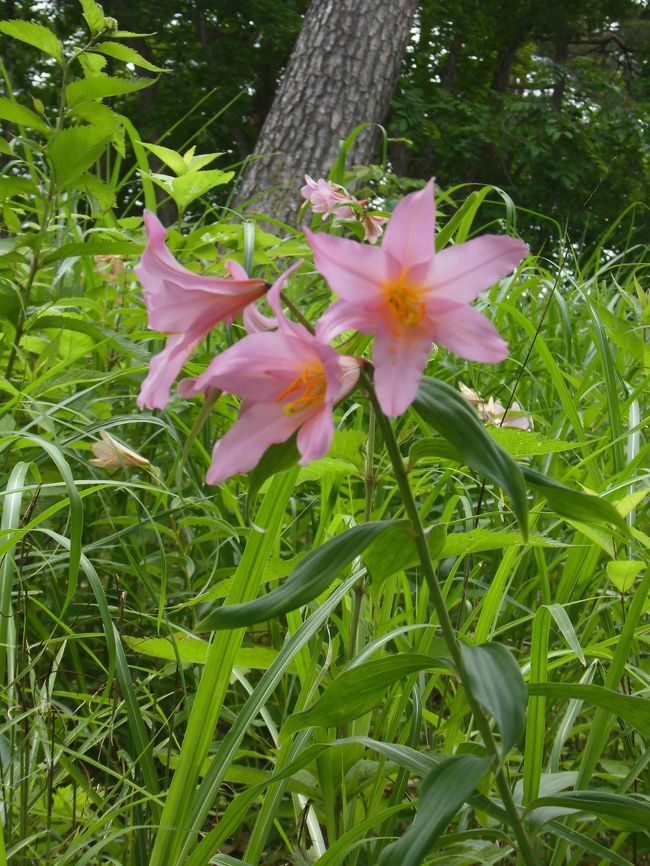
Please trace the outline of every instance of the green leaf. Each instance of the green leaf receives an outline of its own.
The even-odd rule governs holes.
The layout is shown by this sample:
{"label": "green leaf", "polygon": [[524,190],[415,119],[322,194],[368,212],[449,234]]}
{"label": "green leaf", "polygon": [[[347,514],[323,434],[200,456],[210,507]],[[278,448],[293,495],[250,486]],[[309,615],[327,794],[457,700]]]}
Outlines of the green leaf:
{"label": "green leaf", "polygon": [[278,473],[287,471],[296,465],[300,456],[296,442],[296,434],[284,442],[272,445],[267,449],[255,468],[249,473],[249,489],[246,501],[246,513],[248,513],[251,506],[265,481],[272,476]]}
{"label": "green leaf", "polygon": [[424,779],[421,786],[417,815],[402,837],[384,849],[379,860],[379,866],[419,866],[435,842],[444,831],[460,808],[465,803],[490,767],[490,759],[467,754],[448,757],[439,763]]}
{"label": "green leaf", "polygon": [[[610,819],[615,827],[646,831],[650,823],[650,804],[630,796],[597,790],[577,790],[554,796],[540,797],[529,805],[531,823],[535,823],[535,810],[550,807],[566,808],[598,816],[605,820]],[[542,811],[542,818],[548,820],[547,813]]]}
{"label": "green leaf", "polygon": [[181,154],[169,148],[159,145],[141,142],[144,147],[156,156],[178,176],[185,175],[188,171],[188,165]]}
{"label": "green leaf", "polygon": [[107,184],[98,177],[89,173],[84,173],[74,180],[74,187],[82,190],[97,203],[99,210],[105,210],[114,206],[115,202],[115,193]]}
{"label": "green leaf", "polygon": [[620,593],[627,593],[632,587],[636,578],[647,565],[643,562],[632,560],[619,560],[617,561],[609,561],[606,565],[606,571],[609,578],[616,587]]}
{"label": "green leaf", "polygon": [[515,428],[488,426],[487,430],[489,434],[497,443],[514,457],[521,457],[541,455],[566,451],[580,448],[579,444],[563,440],[546,438],[537,433]]}
{"label": "green leaf", "polygon": [[17,291],[8,286],[3,286],[0,282],[0,320],[5,319],[9,322],[16,323],[20,309],[20,296]]}
{"label": "green leaf", "polygon": [[38,23],[21,20],[0,21],[0,32],[26,43],[38,49],[61,62],[63,57],[62,46],[55,34],[48,28]]}
{"label": "green leaf", "polygon": [[93,50],[105,55],[126,63],[131,63],[136,66],[146,69],[153,72],[164,72],[162,68],[152,63],[145,58],[137,51],[125,45],[116,42],[108,41],[99,44],[93,47]]}
{"label": "green leaf", "polygon": [[638,334],[634,332],[634,323],[609,311],[604,305],[597,305],[598,314],[610,338],[621,348],[638,361],[647,364],[649,348],[647,343],[643,338],[640,326]]}
{"label": "green leaf", "polygon": [[57,133],[50,142],[47,150],[58,187],[62,189],[82,174],[97,161],[104,151],[112,136],[113,129],[108,130],[89,125],[68,128]]}
{"label": "green leaf", "polygon": [[144,89],[153,83],[152,79],[129,79],[99,74],[91,77],[76,80],[70,83],[66,89],[67,100],[70,106],[74,107],[84,102],[124,95]]}
{"label": "green leaf", "polygon": [[295,732],[311,726],[334,727],[347,723],[367,713],[380,703],[389,687],[410,674],[435,667],[449,668],[448,660],[436,659],[432,656],[413,654],[395,654],[365,662],[346,670],[336,677],[314,704],[305,711],[289,716],[282,729],[282,738],[286,738]]}
{"label": "green leaf", "polygon": [[70,109],[71,115],[90,124],[94,124],[98,127],[115,128],[121,125],[124,119],[123,116],[116,112],[108,106],[98,102],[86,102],[81,103]]}
{"label": "green leaf", "polygon": [[2,176],[0,179],[0,200],[4,201],[15,196],[35,196],[40,194],[38,188],[31,179],[11,176]]}
{"label": "green leaf", "polygon": [[1,96],[0,101],[0,119],[9,121],[36,130],[45,134],[49,134],[52,131],[45,121],[37,113],[15,101]]}
{"label": "green leaf", "polygon": [[426,422],[438,430],[458,451],[467,465],[496,483],[508,494],[523,535],[527,536],[528,510],[525,485],[521,469],[507,452],[499,446],[486,431],[476,414],[461,395],[448,384],[428,377],[423,377],[418,393],[413,405],[415,409]]}
{"label": "green leaf", "polygon": [[82,68],[83,74],[85,78],[90,78],[96,75],[101,74],[102,70],[106,67],[108,62],[105,56],[88,51],[81,54],[77,59]]}
{"label": "green leaf", "polygon": [[502,757],[505,757],[518,740],[524,728],[527,695],[526,686],[518,664],[510,650],[503,645],[496,642],[476,646],[461,644],[461,650],[464,678],[472,694],[493,716],[501,732],[502,740]]}
{"label": "green leaf", "polygon": [[[429,547],[433,560],[504,549],[524,545],[545,547],[562,546],[549,537],[536,534],[530,535],[525,542],[520,533],[512,530],[496,530],[479,528],[465,532],[454,532],[447,534],[444,526],[428,528],[427,533]],[[379,582],[393,574],[419,565],[419,558],[415,543],[408,529],[409,523],[400,521],[378,540],[372,543],[364,555],[364,560],[373,580]]]}
{"label": "green leaf", "polygon": [[[173,640],[168,638],[142,638],[134,636],[122,635],[122,640],[133,651],[146,656],[167,661],[180,661],[184,663],[204,665],[206,662],[209,645],[207,641],[200,640],[185,633],[178,633],[173,636]],[[271,666],[278,656],[277,651],[266,647],[240,647],[237,652],[235,666],[259,670],[266,670]],[[288,665],[287,670],[295,671],[295,666]]]}
{"label": "green leaf", "polygon": [[151,178],[166,190],[172,197],[181,210],[185,209],[189,204],[215,187],[229,182],[234,176],[234,171],[208,170],[210,171],[189,171],[184,175],[176,177],[152,173]]}
{"label": "green leaf", "polygon": [[567,700],[581,700],[610,712],[625,720],[646,737],[650,737],[650,715],[647,698],[637,697],[620,693],[608,688],[598,685],[582,683],[566,683],[543,682],[528,684],[528,695]]}
{"label": "green leaf", "polygon": [[[394,521],[389,529],[371,543],[363,557],[364,561],[373,581],[379,583],[396,573],[415,566],[419,564],[419,557],[412,533],[410,520]],[[430,528],[427,532],[427,541],[432,561],[439,559],[446,541],[446,526]]]}
{"label": "green leaf", "polygon": [[93,0],[80,0],[83,12],[83,16],[93,36],[99,33],[105,28],[105,17],[101,7]]}
{"label": "green leaf", "polygon": [[354,527],[335,537],[307,555],[294,570],[284,583],[264,596],[243,604],[227,605],[213,611],[195,627],[195,631],[237,628],[268,620],[304,605],[322,593],[343,569],[353,561],[367,546],[371,541],[391,525],[390,520],[367,523]]}
{"label": "green leaf", "polygon": [[573,490],[541,473],[522,465],[524,477],[528,485],[534,488],[544,496],[552,509],[559,514],[572,520],[590,523],[606,523],[615,525],[627,532],[625,520],[613,505],[600,497]]}

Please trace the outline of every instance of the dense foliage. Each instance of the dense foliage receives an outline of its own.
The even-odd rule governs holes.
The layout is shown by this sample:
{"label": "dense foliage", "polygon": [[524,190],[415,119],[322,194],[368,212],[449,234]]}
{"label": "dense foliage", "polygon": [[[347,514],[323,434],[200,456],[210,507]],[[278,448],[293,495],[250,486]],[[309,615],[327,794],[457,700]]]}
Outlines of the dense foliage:
{"label": "dense foliage", "polygon": [[[615,236],[617,246],[646,240],[650,223],[645,202],[650,173],[647,118],[650,112],[650,18],[647,6],[634,0],[580,0],[562,5],[538,0],[498,0],[459,2],[423,0],[386,127],[394,141],[390,151],[391,166],[398,174],[427,180],[433,174],[445,188],[462,182],[489,183],[501,188],[518,203],[520,223],[540,241],[555,233],[548,220],[557,219],[576,241],[594,242],[624,210],[636,204]],[[276,82],[290,54],[307,2],[300,0],[279,4],[265,0],[211,3],[199,0],[130,3],[108,0],[103,7],[126,30],[149,35],[136,37],[128,43],[165,70],[149,90],[126,97],[128,115],[136,117],[144,141],[160,140],[178,150],[195,142],[202,151],[224,151],[223,165],[240,163],[251,152],[274,95]],[[6,0],[5,17],[30,17],[53,26],[67,36],[78,24],[76,0],[29,2]],[[50,77],[50,67],[28,48],[12,45],[3,56],[18,93],[36,79],[40,88],[57,85]],[[144,70],[144,76],[156,76],[155,70]]]}
{"label": "dense foliage", "polygon": [[[173,200],[181,218],[166,236],[170,252],[189,269],[222,279],[228,259],[269,283],[297,259],[306,259],[286,288],[286,307],[314,322],[332,300],[301,231],[280,238],[216,205],[213,192],[231,188],[233,178],[209,147],[168,149],[110,101],[147,92],[130,66],[153,72],[131,35],[115,29],[92,0],[82,0],[85,23],[68,30],[61,44],[47,28],[1,23],[14,59],[37,51],[40,89],[22,79],[0,99],[3,233],[0,239],[0,645],[0,864],[249,866],[278,863],[359,866],[432,863],[642,864],[650,852],[648,752],[648,470],[649,298],[645,253],[633,245],[613,255],[606,234],[592,253],[556,236],[557,262],[534,247],[518,273],[495,284],[479,304],[510,345],[511,356],[498,365],[480,365],[434,350],[414,406],[391,423],[380,413],[369,379],[337,408],[334,442],[327,456],[299,469],[293,442],[267,452],[253,472],[210,487],[204,481],[213,443],[233,424],[239,405],[231,396],[171,400],[162,411],[138,411],[135,400],[161,337],[151,330],[134,268],[146,243],[139,201],[155,210],[157,192]],[[438,188],[437,247],[450,250],[482,233],[514,233],[516,212],[498,190],[487,184],[475,190]],[[314,220],[312,228],[361,238],[368,178],[392,212],[407,182],[376,169],[347,174],[340,164],[341,182],[357,184],[350,221]],[[240,321],[212,332],[185,367],[196,375],[244,333]],[[504,411],[515,399],[534,430],[503,427]],[[370,337],[356,334],[344,343],[346,353],[368,357]],[[457,391],[461,381],[474,391],[475,413]]]}

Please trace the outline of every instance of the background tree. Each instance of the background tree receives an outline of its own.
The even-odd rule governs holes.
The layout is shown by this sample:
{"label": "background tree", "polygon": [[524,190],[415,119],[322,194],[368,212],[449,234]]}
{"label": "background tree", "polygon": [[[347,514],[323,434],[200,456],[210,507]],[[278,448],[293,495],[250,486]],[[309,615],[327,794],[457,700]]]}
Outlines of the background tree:
{"label": "background tree", "polygon": [[[289,222],[295,216],[299,183],[306,170],[318,177],[326,174],[336,156],[339,140],[346,138],[360,122],[381,123],[387,112],[409,38],[416,0],[385,0],[379,3],[368,0],[313,0],[305,16],[302,28],[270,111],[266,119],[238,195],[240,202],[257,193],[256,209]],[[373,155],[373,134],[361,134],[355,143],[354,157],[361,163],[369,162]]]}

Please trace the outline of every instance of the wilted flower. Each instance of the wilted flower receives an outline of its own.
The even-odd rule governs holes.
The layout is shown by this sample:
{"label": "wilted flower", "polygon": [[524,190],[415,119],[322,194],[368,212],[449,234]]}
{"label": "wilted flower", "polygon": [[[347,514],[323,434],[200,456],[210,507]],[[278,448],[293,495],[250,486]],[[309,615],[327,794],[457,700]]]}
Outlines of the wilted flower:
{"label": "wilted flower", "polygon": [[390,416],[402,414],[414,399],[434,341],[467,359],[495,363],[507,356],[507,346],[490,321],[468,305],[480,292],[511,271],[527,254],[527,245],[512,237],[484,236],[434,253],[434,206],[433,183],[429,182],[424,189],[406,196],[396,208],[387,226],[382,247],[373,247],[350,240],[304,230],[318,268],[340,299],[328,309],[317,325],[317,334],[323,342],[346,330],[356,330],[375,336],[373,355],[377,396],[383,411]]}
{"label": "wilted flower", "polygon": [[101,430],[99,434],[101,441],[92,443],[91,447],[94,457],[88,462],[96,466],[109,469],[130,466],[149,466],[151,462],[126,446],[105,430]]}
{"label": "wilted flower", "polygon": [[532,428],[532,419],[524,413],[518,402],[513,401],[506,414],[505,408],[501,402],[490,396],[486,402],[483,397],[460,381],[458,387],[463,397],[476,408],[480,418],[485,423],[489,423],[501,427],[508,427],[528,430]]}
{"label": "wilted flower", "polygon": [[[355,358],[341,355],[302,326],[287,319],[281,309],[280,292],[288,275],[287,271],[268,292],[268,301],[275,315],[274,319],[247,311],[245,323],[252,332],[214,359],[204,373],[197,378],[180,382],[179,391],[183,396],[191,396],[201,391],[218,388],[244,398],[239,419],[214,446],[212,464],[206,476],[207,483],[216,484],[235,474],[253,469],[270,445],[286,441],[296,432],[301,466],[323,457],[329,449],[333,434],[333,406],[353,388],[359,376],[359,361]],[[275,325],[278,330],[271,332],[264,329]]]}
{"label": "wilted flower", "polygon": [[172,383],[199,342],[221,321],[230,321],[247,306],[265,293],[266,283],[259,279],[249,279],[241,265],[233,261],[225,262],[231,278],[220,278],[196,274],[180,264],[165,246],[166,230],[153,213],[145,211],[144,219],[147,232],[147,244],[135,272],[143,286],[145,303],[147,307],[149,328],[169,335],[164,350],[151,359],[149,374],[143,383],[137,402],[139,407],[164,408],[169,400],[169,391]]}
{"label": "wilted flower", "polygon": [[95,255],[94,260],[98,270],[106,279],[110,283],[117,284],[125,272],[125,266],[123,257],[116,255]]}

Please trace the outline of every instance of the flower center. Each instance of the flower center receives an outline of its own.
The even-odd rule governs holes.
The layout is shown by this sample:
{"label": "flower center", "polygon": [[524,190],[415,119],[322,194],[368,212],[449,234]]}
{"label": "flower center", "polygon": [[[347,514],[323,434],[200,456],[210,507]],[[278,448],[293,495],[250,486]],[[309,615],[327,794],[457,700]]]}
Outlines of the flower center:
{"label": "flower center", "polygon": [[389,308],[394,318],[404,325],[409,326],[414,326],[419,324],[425,313],[425,305],[420,298],[420,294],[417,290],[405,285],[398,284],[386,287],[386,300]]}
{"label": "flower center", "polygon": [[326,394],[327,382],[323,369],[318,370],[305,370],[274,398],[276,402],[280,402],[289,397],[293,397],[283,405],[283,411],[290,416],[312,407],[316,404],[322,403]]}

